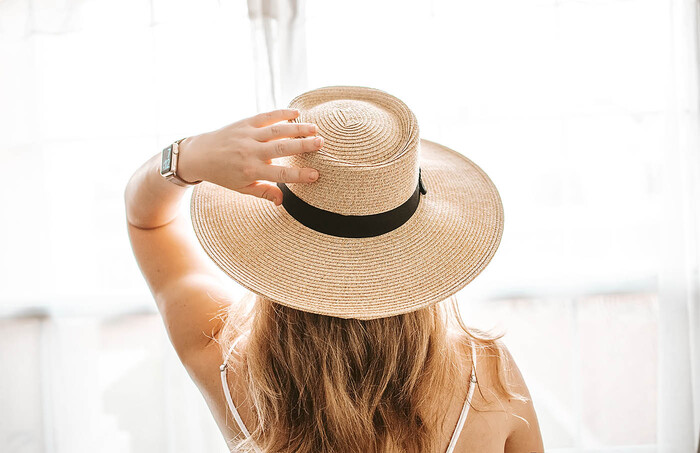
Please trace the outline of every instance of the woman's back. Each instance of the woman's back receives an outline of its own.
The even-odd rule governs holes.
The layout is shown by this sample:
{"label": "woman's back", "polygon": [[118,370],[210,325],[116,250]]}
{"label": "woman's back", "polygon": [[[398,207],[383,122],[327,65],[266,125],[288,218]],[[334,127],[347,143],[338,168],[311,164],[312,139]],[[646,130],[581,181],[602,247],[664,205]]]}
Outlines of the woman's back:
{"label": "woman's back", "polygon": [[[508,449],[507,442],[512,444],[513,436],[509,437],[520,425],[525,425],[523,421],[508,414],[508,402],[496,399],[497,378],[495,371],[497,358],[484,353],[480,348],[474,348],[478,385],[472,385],[471,405],[467,405],[466,417],[454,446],[454,453],[469,452],[497,453],[524,450]],[[197,383],[205,397],[220,429],[226,439],[241,439],[245,436],[235,419],[235,415],[229,408],[221,377],[221,355],[212,352],[208,354],[208,360],[202,361],[201,366],[207,367],[207,371],[201,370],[199,374],[208,376],[201,382]],[[451,439],[456,430],[469,395],[471,380],[468,374],[464,373],[456,384],[454,389],[444,390],[434,397],[433,401],[438,405],[433,409],[444,411],[445,415],[445,423],[439,437],[440,453],[447,451]],[[241,421],[246,428],[254,426],[255,417],[254,406],[244,387],[241,377],[244,372],[239,361],[226,368],[226,384],[230,392],[230,398]],[[244,336],[235,346],[234,354],[244,353],[247,343]],[[449,335],[449,341],[456,345],[461,340],[455,335]],[[536,425],[536,416],[530,423],[539,437],[539,429]],[[521,387],[527,390],[518,371],[515,378],[520,377]],[[532,447],[527,451],[544,451],[541,446],[539,450]],[[510,366],[517,371],[517,367],[512,361]],[[233,449],[235,442],[229,442],[229,447]],[[450,398],[448,393],[455,391],[454,395]],[[517,386],[517,378],[511,382]],[[506,350],[508,358],[513,359]],[[464,359],[471,360],[471,356]]]}

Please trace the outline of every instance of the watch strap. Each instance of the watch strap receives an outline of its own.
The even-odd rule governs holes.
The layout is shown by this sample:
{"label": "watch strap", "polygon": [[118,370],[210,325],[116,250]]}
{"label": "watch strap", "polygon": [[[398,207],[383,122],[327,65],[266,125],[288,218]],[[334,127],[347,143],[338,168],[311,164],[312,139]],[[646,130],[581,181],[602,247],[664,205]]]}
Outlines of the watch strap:
{"label": "watch strap", "polygon": [[203,181],[200,180],[193,182],[186,181],[177,174],[179,159],[179,144],[188,137],[184,137],[175,141],[169,146],[172,147],[170,154],[171,154],[171,166],[172,172],[164,177],[173,183],[179,186],[184,187],[190,187],[198,184]]}

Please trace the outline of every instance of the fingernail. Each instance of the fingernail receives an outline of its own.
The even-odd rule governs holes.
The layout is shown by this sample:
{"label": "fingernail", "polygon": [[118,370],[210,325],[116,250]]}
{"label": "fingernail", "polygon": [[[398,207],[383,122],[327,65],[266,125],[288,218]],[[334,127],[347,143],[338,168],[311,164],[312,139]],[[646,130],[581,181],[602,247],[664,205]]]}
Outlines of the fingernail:
{"label": "fingernail", "polygon": [[310,171],[310,176],[312,180],[315,179],[317,179],[319,175],[318,171],[314,170],[311,173]]}
{"label": "fingernail", "polygon": [[323,142],[323,138],[321,137],[319,137],[314,140],[314,144],[317,146],[321,146]]}

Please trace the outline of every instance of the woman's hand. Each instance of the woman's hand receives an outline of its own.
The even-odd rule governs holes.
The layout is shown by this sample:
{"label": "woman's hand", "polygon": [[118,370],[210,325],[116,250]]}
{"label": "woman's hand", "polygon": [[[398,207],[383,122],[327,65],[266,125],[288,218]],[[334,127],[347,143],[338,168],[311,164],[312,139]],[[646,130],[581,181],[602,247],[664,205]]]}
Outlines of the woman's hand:
{"label": "woman's hand", "polygon": [[323,137],[313,137],[317,132],[317,127],[311,123],[290,123],[276,124],[282,121],[295,119],[300,113],[293,109],[281,109],[258,114],[223,127],[217,130],[190,137],[180,143],[180,153],[178,165],[178,174],[186,181],[208,181],[227,188],[273,201],[277,205],[281,204],[283,193],[274,183],[266,183],[258,180],[278,182],[314,182],[318,176],[316,169],[279,166],[271,164],[271,159],[306,152],[316,151],[323,146]]}

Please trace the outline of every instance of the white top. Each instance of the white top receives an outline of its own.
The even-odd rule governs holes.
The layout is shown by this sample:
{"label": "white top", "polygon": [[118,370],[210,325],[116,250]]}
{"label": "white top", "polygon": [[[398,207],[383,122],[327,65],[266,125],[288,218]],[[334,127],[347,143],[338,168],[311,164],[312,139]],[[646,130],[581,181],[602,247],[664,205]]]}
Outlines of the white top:
{"label": "white top", "polygon": [[[471,343],[472,355],[472,370],[469,387],[468,394],[464,404],[458,421],[446,451],[446,453],[452,453],[454,449],[467,417],[475,387],[476,379],[475,373],[476,367],[476,352],[473,342]],[[241,430],[246,437],[250,437],[250,433],[245,426],[233,402],[227,382],[227,363],[230,355],[238,342],[243,336],[239,336],[231,346],[224,362],[220,367],[221,377],[222,384],[229,409]],[[255,451],[262,453],[262,451],[255,445]]]}

